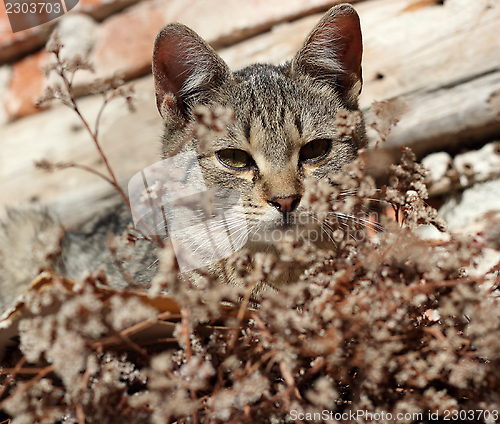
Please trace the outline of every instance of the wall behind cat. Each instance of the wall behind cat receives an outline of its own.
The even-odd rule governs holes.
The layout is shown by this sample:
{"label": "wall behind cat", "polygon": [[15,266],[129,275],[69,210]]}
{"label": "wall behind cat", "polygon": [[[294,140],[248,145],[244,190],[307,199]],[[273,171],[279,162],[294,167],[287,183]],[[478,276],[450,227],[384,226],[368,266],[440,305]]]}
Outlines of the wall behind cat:
{"label": "wall behind cat", "polygon": [[[156,110],[152,80],[148,74],[153,40],[159,28],[169,21],[180,21],[193,28],[217,48],[222,57],[235,69],[256,61],[278,63],[290,58],[324,10],[339,2],[322,0],[300,1],[249,1],[227,0],[218,2],[178,1],[83,2],[63,18],[14,36],[6,32],[5,15],[0,16],[0,148],[0,207],[28,202],[54,205],[67,225],[75,225],[93,214],[98,209],[115,201],[113,189],[95,176],[76,170],[67,170],[50,174],[34,169],[33,160],[72,161],[103,169],[94,147],[79,120],[59,105],[35,114],[32,102],[42,93],[44,80],[38,68],[47,60],[45,50],[38,50],[55,27],[66,33],[68,50],[87,52],[96,69],[95,75],[81,73],[76,82],[78,95],[83,96],[93,77],[107,77],[118,71],[135,85],[138,112],[129,116],[124,103],[112,103],[103,116],[101,133],[103,147],[120,180],[124,185],[133,174],[158,160],[161,122]],[[409,144],[419,155],[467,142],[481,143],[499,133],[498,108],[491,100],[500,89],[498,39],[493,36],[500,23],[500,9],[497,2],[485,0],[447,0],[443,2],[410,0],[366,0],[355,3],[361,19],[365,45],[362,105],[366,111],[373,101],[401,97],[408,105],[408,110],[387,142],[387,146],[399,150],[400,145]],[[84,96],[81,100],[82,110],[93,120],[101,104],[98,97]],[[78,34],[76,24],[88,29],[83,36]]]}

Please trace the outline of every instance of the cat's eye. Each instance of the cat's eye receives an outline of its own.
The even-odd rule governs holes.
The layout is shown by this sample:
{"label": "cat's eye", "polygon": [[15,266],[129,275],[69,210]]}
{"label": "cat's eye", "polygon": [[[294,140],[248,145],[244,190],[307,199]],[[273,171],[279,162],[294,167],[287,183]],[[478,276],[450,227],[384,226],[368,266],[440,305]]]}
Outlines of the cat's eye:
{"label": "cat's eye", "polygon": [[226,166],[233,169],[243,169],[248,167],[252,164],[252,159],[250,155],[246,152],[242,150],[236,149],[224,149],[216,153],[216,156],[221,163]]}
{"label": "cat's eye", "polygon": [[327,139],[317,139],[308,143],[301,149],[300,154],[300,160],[303,162],[315,163],[325,158],[329,153],[331,149],[332,144],[331,140]]}

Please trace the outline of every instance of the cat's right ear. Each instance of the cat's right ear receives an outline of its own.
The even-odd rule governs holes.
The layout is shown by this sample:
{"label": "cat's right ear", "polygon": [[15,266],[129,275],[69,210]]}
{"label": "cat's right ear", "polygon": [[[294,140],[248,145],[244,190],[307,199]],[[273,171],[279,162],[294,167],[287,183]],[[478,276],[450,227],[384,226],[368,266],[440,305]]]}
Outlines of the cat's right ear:
{"label": "cat's right ear", "polygon": [[361,65],[363,47],[359,16],[353,7],[348,4],[342,4],[333,7],[329,10],[309,35],[305,42],[292,61],[291,68],[292,74],[301,74],[334,86],[340,93],[349,106],[356,107],[362,84]]}
{"label": "cat's right ear", "polygon": [[187,121],[189,117],[189,111],[194,105],[207,99],[213,91],[217,89],[231,78],[231,72],[228,66],[210,46],[192,30],[184,25],[177,23],[173,23],[166,26],[160,31],[155,40],[153,56],[153,72],[155,84],[157,104],[160,115],[165,119],[169,117],[179,120]]}

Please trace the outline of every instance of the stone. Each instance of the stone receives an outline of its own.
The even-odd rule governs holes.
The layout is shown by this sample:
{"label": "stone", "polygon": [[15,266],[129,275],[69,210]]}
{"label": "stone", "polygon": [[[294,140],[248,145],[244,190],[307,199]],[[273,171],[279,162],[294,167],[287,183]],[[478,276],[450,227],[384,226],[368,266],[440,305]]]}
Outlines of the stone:
{"label": "stone", "polygon": [[477,232],[484,229],[481,224],[487,219],[488,215],[500,210],[500,178],[494,180],[478,183],[458,194],[451,196],[439,210],[439,215],[444,218],[448,225],[450,230],[457,230],[469,232]]}
{"label": "stone", "polygon": [[[12,31],[7,14],[3,6],[0,10],[0,65],[4,63],[18,59],[30,52],[40,48],[47,42],[53,29],[58,23],[60,18],[35,27],[30,29],[14,33]],[[87,14],[98,20],[103,20],[107,17],[141,0],[79,0],[78,4],[66,16],[79,12]]]}
{"label": "stone", "polygon": [[451,156],[446,152],[437,152],[427,156],[422,160],[422,164],[427,168],[429,172],[428,176],[430,184],[434,184],[446,176],[446,174],[452,162]]}
{"label": "stone", "polygon": [[44,85],[44,77],[40,68],[45,64],[48,59],[48,54],[44,51],[39,51],[38,53],[28,56],[17,62],[12,66],[11,77],[9,82],[7,91],[3,98],[4,108],[9,120],[16,119],[32,114],[36,112],[35,103],[42,93]]}
{"label": "stone", "polygon": [[460,190],[471,186],[477,182],[482,182],[498,178],[500,177],[500,142],[491,142],[477,150],[473,150],[457,155],[452,159],[448,153],[444,152],[434,153],[425,157],[422,162],[430,171],[428,183],[430,196],[444,195],[452,190]]}
{"label": "stone", "polygon": [[472,183],[485,181],[500,177],[500,142],[487,143],[482,149],[474,150],[455,156],[454,163],[458,173],[466,178],[463,185],[469,187]]}

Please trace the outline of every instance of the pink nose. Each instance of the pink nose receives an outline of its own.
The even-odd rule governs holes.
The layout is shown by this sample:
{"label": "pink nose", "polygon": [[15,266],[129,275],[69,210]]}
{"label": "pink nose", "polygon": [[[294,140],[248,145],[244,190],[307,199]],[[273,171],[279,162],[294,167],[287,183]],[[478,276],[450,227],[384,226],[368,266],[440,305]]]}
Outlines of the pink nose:
{"label": "pink nose", "polygon": [[300,202],[300,197],[296,196],[291,196],[283,198],[274,198],[268,201],[269,204],[277,208],[281,213],[286,214],[290,213],[297,207]]}

